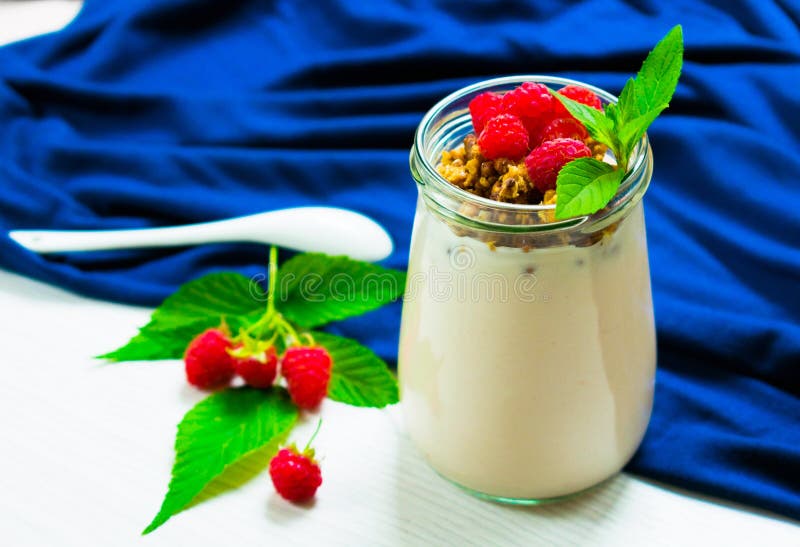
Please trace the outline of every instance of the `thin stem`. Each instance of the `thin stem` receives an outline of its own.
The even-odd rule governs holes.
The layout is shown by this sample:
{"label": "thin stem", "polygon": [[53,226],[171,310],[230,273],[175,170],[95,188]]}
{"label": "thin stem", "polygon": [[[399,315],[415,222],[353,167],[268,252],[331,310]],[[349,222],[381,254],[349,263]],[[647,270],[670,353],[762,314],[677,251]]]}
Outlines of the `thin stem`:
{"label": "thin stem", "polygon": [[268,270],[268,284],[267,307],[265,312],[259,319],[245,330],[245,333],[249,335],[264,325],[271,326],[274,322],[276,313],[274,301],[277,283],[277,273],[278,269],[277,258],[277,247],[271,246],[270,248]]}
{"label": "thin stem", "polygon": [[300,343],[301,339],[296,330],[292,327],[290,323],[279,314],[278,315],[280,318],[280,324],[285,330],[293,340],[296,343]]}
{"label": "thin stem", "polygon": [[322,422],[322,419],[320,418],[317,425],[315,430],[312,436],[309,440],[304,449],[303,452],[307,452],[311,446],[312,443],[320,430]]}
{"label": "thin stem", "polygon": [[244,330],[244,333],[250,334],[260,327],[262,327],[266,324],[271,325],[274,318],[274,314],[267,310],[259,319],[259,320],[252,324]]}
{"label": "thin stem", "polygon": [[278,263],[277,265],[278,250],[276,246],[270,246],[268,273],[269,277],[268,284],[267,316],[274,312],[275,306],[274,302],[275,300],[275,294],[277,282]]}

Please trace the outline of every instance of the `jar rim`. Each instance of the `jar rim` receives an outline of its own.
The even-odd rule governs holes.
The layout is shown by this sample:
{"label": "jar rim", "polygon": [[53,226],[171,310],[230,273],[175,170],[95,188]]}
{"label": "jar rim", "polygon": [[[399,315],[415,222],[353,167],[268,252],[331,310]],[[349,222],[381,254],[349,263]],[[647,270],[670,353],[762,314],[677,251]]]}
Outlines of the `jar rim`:
{"label": "jar rim", "polygon": [[[500,86],[518,85],[528,81],[561,86],[570,85],[578,85],[591,90],[607,103],[617,103],[618,98],[605,90],[578,80],[554,76],[529,74],[506,76],[480,81],[452,92],[436,103],[423,117],[416,130],[411,155],[412,174],[419,185],[428,186],[421,180],[417,169],[422,168],[427,181],[432,181],[436,189],[462,204],[466,203],[510,213],[536,213],[555,210],[555,204],[518,204],[494,200],[471,193],[450,183],[438,171],[428,155],[424,153],[428,144],[427,139],[432,125],[448,106],[468,96]],[[608,208],[615,210],[630,201],[615,199],[622,195],[631,194],[643,180],[643,174],[652,163],[652,157],[648,138],[646,133],[632,151],[632,167],[624,177],[616,194],[607,208],[592,214],[550,222],[539,227],[551,229],[578,225],[594,219],[599,216],[608,216]],[[644,183],[644,191],[649,183],[649,177]]]}

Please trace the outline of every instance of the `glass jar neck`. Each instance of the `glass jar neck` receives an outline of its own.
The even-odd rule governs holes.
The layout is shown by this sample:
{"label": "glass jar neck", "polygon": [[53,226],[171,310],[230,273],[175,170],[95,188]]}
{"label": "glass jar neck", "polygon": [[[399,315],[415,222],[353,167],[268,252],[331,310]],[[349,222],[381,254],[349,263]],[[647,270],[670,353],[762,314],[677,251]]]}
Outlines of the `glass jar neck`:
{"label": "glass jar neck", "polygon": [[594,91],[604,103],[617,102],[616,97],[601,89],[569,79],[532,75],[523,75],[489,80],[463,88],[442,99],[425,115],[416,132],[410,158],[411,172],[428,207],[436,213],[452,222],[476,229],[515,233],[574,230],[589,231],[602,228],[624,216],[644,195],[651,179],[653,165],[652,152],[646,134],[634,150],[631,162],[632,168],[623,180],[617,193],[605,208],[591,215],[555,221],[553,216],[555,205],[534,205],[500,202],[473,194],[451,184],[438,173],[436,166],[445,150],[455,149],[472,130],[468,104],[476,95],[487,91],[502,92],[512,89],[523,82],[532,81],[551,86],[580,85]]}

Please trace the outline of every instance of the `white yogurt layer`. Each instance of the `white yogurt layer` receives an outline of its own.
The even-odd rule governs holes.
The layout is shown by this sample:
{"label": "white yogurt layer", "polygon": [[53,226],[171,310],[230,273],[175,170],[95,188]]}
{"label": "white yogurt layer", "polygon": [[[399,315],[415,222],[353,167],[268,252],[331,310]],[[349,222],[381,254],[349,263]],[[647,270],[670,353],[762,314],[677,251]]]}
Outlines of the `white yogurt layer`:
{"label": "white yogurt layer", "polygon": [[620,471],[640,444],[651,412],[656,361],[656,346],[643,210],[639,202],[612,235],[589,247],[570,246],[529,250],[499,247],[495,252],[476,239],[458,236],[421,204],[415,222],[399,350],[401,396],[407,430],[436,471],[459,484],[492,496],[525,499],[545,499],[571,494],[594,485]]}

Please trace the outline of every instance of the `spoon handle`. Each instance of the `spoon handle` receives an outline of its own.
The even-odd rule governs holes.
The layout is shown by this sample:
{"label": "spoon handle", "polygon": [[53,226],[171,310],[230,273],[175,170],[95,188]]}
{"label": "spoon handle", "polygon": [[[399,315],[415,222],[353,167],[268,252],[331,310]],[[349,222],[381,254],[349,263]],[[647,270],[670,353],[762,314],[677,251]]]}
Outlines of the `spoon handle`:
{"label": "spoon handle", "polygon": [[224,234],[209,228],[210,223],[205,223],[176,227],[111,230],[77,230],[73,231],[19,230],[9,232],[9,236],[22,246],[41,254],[82,251],[93,251],[150,247],[165,247],[217,242],[227,240]]}
{"label": "spoon handle", "polygon": [[9,232],[9,236],[22,246],[40,254],[66,252],[194,245],[234,241],[272,244],[295,250],[347,255],[358,260],[379,261],[391,254],[393,247],[391,240],[383,228],[374,221],[356,212],[332,207],[298,207],[224,220],[172,227],[116,230],[52,231],[20,230]]}

